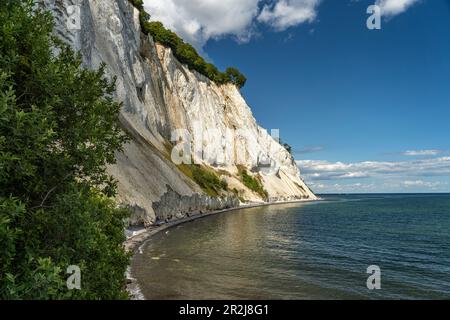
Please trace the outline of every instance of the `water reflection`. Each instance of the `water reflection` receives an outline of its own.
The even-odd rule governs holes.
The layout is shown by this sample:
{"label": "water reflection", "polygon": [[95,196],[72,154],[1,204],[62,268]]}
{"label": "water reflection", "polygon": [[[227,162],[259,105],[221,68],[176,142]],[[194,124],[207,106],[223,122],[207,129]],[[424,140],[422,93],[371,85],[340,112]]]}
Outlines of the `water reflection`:
{"label": "water reflection", "polygon": [[[147,299],[317,299],[435,298],[450,297],[450,281],[448,275],[450,256],[450,235],[447,228],[450,221],[450,196],[439,197],[377,196],[350,196],[327,202],[283,205],[246,209],[218,215],[181,225],[166,233],[158,234],[144,246],[143,253],[134,257],[132,264],[132,272]],[[372,292],[366,288],[366,267],[374,263],[382,266],[383,277],[383,290]]]}

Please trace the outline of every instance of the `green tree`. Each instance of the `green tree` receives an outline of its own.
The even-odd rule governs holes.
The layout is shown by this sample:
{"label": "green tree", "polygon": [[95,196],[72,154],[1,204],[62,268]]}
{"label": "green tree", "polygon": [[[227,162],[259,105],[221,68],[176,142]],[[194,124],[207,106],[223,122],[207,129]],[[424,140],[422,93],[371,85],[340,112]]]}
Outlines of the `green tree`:
{"label": "green tree", "polygon": [[232,67],[230,67],[226,69],[226,73],[230,79],[230,81],[234,84],[239,88],[242,88],[245,84],[247,80],[245,76],[237,69]]}
{"label": "green tree", "polygon": [[[141,24],[144,33],[149,34],[158,42],[165,46],[171,48],[174,55],[180,62],[188,66],[189,69],[194,70],[205,76],[218,84],[222,84],[231,83],[235,84],[238,88],[242,88],[245,84],[247,80],[245,76],[236,68],[229,68],[224,72],[220,72],[217,67],[210,63],[208,63],[201,57],[193,46],[185,42],[175,33],[165,28],[161,22],[153,21],[147,21],[149,16],[147,14],[147,20]],[[141,13],[145,12],[143,8],[141,8]]]}
{"label": "green tree", "polygon": [[292,147],[287,143],[283,143],[283,147],[291,154],[292,154]]}
{"label": "green tree", "polygon": [[[123,249],[125,209],[119,209],[113,199],[116,192],[116,182],[106,173],[106,166],[115,162],[115,152],[120,151],[127,138],[117,121],[121,105],[113,100],[114,82],[106,79],[104,65],[95,72],[81,68],[81,57],[52,36],[53,20],[51,14],[33,6],[33,1],[3,0],[0,4],[0,102],[0,240],[2,244],[0,251],[0,299],[111,299],[128,298],[125,289],[125,271],[130,258]],[[79,265],[82,273],[81,290],[69,291],[66,287],[66,270],[69,265]]]}

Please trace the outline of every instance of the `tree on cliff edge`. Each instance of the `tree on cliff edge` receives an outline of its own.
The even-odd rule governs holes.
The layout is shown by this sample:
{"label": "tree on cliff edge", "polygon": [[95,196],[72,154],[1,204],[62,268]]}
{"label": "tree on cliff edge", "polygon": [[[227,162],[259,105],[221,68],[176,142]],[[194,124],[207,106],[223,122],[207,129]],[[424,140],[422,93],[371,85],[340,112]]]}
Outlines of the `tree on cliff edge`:
{"label": "tree on cliff edge", "polygon": [[[127,139],[118,122],[120,105],[113,100],[114,83],[105,78],[103,66],[97,72],[81,69],[81,57],[52,36],[53,20],[49,13],[33,8],[33,1],[19,1],[1,0],[0,5],[0,242],[0,299],[113,299],[126,298],[125,285],[125,272],[130,258],[123,249],[125,210],[119,209],[112,199],[116,191],[115,181],[106,173],[106,166],[115,162],[114,152],[120,150]],[[66,279],[70,276],[65,272],[70,265],[77,265],[81,271],[81,290],[67,290]]]}
{"label": "tree on cliff edge", "polygon": [[226,73],[231,82],[231,83],[235,84],[238,88],[240,88],[244,87],[247,80],[247,79],[238,69],[231,67],[230,67],[226,69]]}

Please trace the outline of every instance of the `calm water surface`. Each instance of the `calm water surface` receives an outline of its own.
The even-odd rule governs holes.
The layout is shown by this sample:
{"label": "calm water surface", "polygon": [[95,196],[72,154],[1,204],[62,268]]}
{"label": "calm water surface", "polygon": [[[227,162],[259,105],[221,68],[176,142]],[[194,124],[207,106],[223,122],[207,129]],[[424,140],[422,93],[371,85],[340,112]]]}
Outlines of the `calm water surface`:
{"label": "calm water surface", "polygon": [[[147,299],[450,299],[450,195],[358,195],[344,196],[324,196],[325,201],[300,204],[280,205],[240,210],[205,218],[179,226],[156,236],[144,245],[142,254],[137,254],[132,261],[132,272]],[[368,265],[378,265],[381,269],[381,290],[369,291],[366,286]]]}

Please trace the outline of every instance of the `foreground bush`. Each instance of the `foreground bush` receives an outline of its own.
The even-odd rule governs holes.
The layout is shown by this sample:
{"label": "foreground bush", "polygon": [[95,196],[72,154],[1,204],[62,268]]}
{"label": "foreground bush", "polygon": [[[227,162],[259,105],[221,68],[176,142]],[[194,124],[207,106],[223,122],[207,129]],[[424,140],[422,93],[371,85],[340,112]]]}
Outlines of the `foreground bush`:
{"label": "foreground bush", "polygon": [[[125,273],[129,258],[123,248],[125,210],[118,209],[112,198],[116,191],[115,181],[106,173],[106,166],[115,162],[114,152],[120,150],[127,139],[118,122],[120,104],[113,102],[114,84],[105,79],[104,66],[97,71],[82,70],[80,56],[51,36],[53,25],[51,14],[37,9],[33,10],[33,1],[1,0],[0,5],[0,240],[0,299],[115,299],[128,298],[125,289]],[[66,271],[69,265],[77,265],[81,271],[81,290],[68,290],[66,284]]]}

